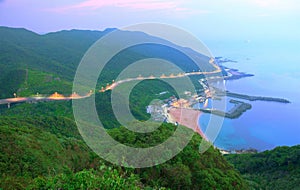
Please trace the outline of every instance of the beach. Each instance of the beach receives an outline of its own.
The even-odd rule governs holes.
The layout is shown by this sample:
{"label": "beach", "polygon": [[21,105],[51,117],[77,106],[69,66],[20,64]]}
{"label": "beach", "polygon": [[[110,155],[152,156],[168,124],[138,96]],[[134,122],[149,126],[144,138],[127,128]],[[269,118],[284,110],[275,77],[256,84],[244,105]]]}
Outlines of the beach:
{"label": "beach", "polygon": [[200,135],[202,138],[207,139],[201,129],[198,123],[200,117],[202,113],[200,111],[186,108],[178,108],[172,107],[168,109],[167,114],[169,122],[173,123],[177,123],[176,122],[181,125],[185,126],[191,129]]}

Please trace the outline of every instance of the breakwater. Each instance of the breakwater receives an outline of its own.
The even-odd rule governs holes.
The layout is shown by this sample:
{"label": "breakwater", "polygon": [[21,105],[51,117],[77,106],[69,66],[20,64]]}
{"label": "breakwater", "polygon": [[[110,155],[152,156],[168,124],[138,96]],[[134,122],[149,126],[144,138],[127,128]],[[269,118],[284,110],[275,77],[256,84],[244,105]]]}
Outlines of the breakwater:
{"label": "breakwater", "polygon": [[235,104],[235,106],[230,110],[226,112],[220,110],[212,109],[201,109],[199,110],[205,113],[209,113],[214,114],[219,116],[228,118],[232,119],[239,118],[243,113],[252,108],[251,104],[246,103],[244,102],[231,99],[230,102],[231,103]]}
{"label": "breakwater", "polygon": [[227,91],[226,92],[226,96],[236,98],[243,99],[251,101],[267,101],[283,103],[291,103],[290,101],[282,98],[267,97],[259,96],[253,96],[241,94],[231,92]]}

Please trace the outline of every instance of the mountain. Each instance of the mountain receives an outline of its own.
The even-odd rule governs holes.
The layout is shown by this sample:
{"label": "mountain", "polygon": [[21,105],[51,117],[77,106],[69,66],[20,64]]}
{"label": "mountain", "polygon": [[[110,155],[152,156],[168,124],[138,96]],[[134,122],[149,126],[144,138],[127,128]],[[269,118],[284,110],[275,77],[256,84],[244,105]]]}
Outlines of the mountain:
{"label": "mountain", "polygon": [[[132,63],[148,58],[157,58],[169,61],[180,67],[183,71],[190,72],[194,70],[210,70],[215,69],[207,62],[210,58],[191,49],[178,46],[168,41],[139,32],[122,31],[115,29],[107,29],[103,31],[73,30],[56,32],[40,35],[22,28],[16,28],[0,27],[0,68],[1,72],[0,79],[0,84],[5,87],[0,89],[0,98],[11,97],[13,93],[23,96],[33,95],[37,93],[44,94],[51,94],[57,91],[64,94],[71,94],[72,83],[77,67],[86,51],[98,40],[105,35],[113,31],[117,31],[118,36],[110,41],[109,46],[116,44],[130,42],[131,39],[142,39],[149,41],[157,42],[157,44],[147,43],[130,47],[116,54],[107,64],[99,78],[98,85],[99,88],[115,79],[120,73],[125,68]],[[182,52],[187,52],[194,58],[202,63],[201,69],[188,57]],[[161,72],[159,68],[153,74],[159,75],[164,74],[168,75],[175,71],[171,71],[173,70]],[[14,87],[7,83],[7,78],[18,78]],[[45,82],[48,87],[44,88],[40,84]],[[135,77],[142,73],[135,73]],[[200,88],[198,82],[194,84]],[[44,74],[37,74],[37,71]]]}
{"label": "mountain", "polygon": [[[0,59],[0,65],[1,71],[6,71],[10,69],[22,68],[23,69],[34,69],[46,72],[58,74],[60,77],[72,80],[77,67],[81,59],[90,46],[106,34],[116,29],[107,29],[104,31],[74,30],[49,33],[44,35],[40,35],[25,29],[17,28],[0,27],[0,50],[1,54]],[[145,43],[139,48],[133,46],[133,50],[129,50],[131,57],[146,56],[161,57],[172,61],[176,61],[176,59],[184,59],[184,57],[177,52],[173,53],[171,57],[171,50],[162,45],[157,45],[155,50],[151,52],[150,49],[154,49],[154,45]],[[177,46],[165,40],[139,32],[118,31],[118,35],[133,39],[143,39],[146,41],[155,41],[158,43],[164,43],[171,46],[191,52],[206,59],[203,55],[197,53],[190,49]],[[192,63],[181,64],[185,70],[192,64]],[[119,38],[112,40],[111,43],[121,43],[120,37]],[[128,51],[124,53],[128,54]]]}
{"label": "mountain", "polygon": [[13,69],[17,68],[38,70],[51,73],[55,73],[64,78],[72,80],[76,68],[79,63],[81,58],[85,52],[91,45],[108,31],[101,32],[95,31],[78,31],[80,30],[63,31],[41,35],[35,33],[24,29],[14,28],[0,27],[0,43],[1,45],[0,50],[1,54],[0,61],[0,65],[1,71],[5,71],[9,69]]}
{"label": "mountain", "polygon": [[[11,97],[14,92],[21,96],[26,96],[38,93],[43,94],[51,94],[56,91],[63,93],[70,94],[72,87],[72,81],[77,67],[83,55],[92,44],[110,30],[101,32],[99,31],[81,31],[77,30],[65,31],[40,35],[25,29],[0,27],[0,68],[1,72],[0,79],[0,98]],[[13,81],[6,80],[12,78]]]}

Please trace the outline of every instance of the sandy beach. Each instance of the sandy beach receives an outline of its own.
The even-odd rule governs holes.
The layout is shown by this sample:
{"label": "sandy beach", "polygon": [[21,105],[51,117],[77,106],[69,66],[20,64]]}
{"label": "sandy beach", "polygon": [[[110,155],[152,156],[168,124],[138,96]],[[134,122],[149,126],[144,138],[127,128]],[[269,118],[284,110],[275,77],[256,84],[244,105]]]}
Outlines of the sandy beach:
{"label": "sandy beach", "polygon": [[178,122],[178,124],[185,126],[191,129],[196,132],[200,135],[205,139],[207,139],[204,134],[201,130],[199,124],[198,125],[199,117],[200,117],[202,113],[200,111],[186,108],[170,108],[168,111],[168,117],[169,121],[173,123]]}

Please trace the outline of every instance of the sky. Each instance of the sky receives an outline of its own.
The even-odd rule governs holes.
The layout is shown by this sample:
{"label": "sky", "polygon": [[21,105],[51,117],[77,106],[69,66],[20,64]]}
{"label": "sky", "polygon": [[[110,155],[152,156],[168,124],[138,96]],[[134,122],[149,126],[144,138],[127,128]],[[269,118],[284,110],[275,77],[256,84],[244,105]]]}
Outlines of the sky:
{"label": "sky", "polygon": [[231,38],[247,40],[252,38],[289,39],[300,39],[300,4],[298,0],[192,0],[0,0],[0,25],[4,26],[25,28],[41,34],[62,30],[76,29],[103,30],[106,28],[120,28],[134,24],[148,22],[156,22],[170,24],[184,29],[201,39],[216,39]]}

